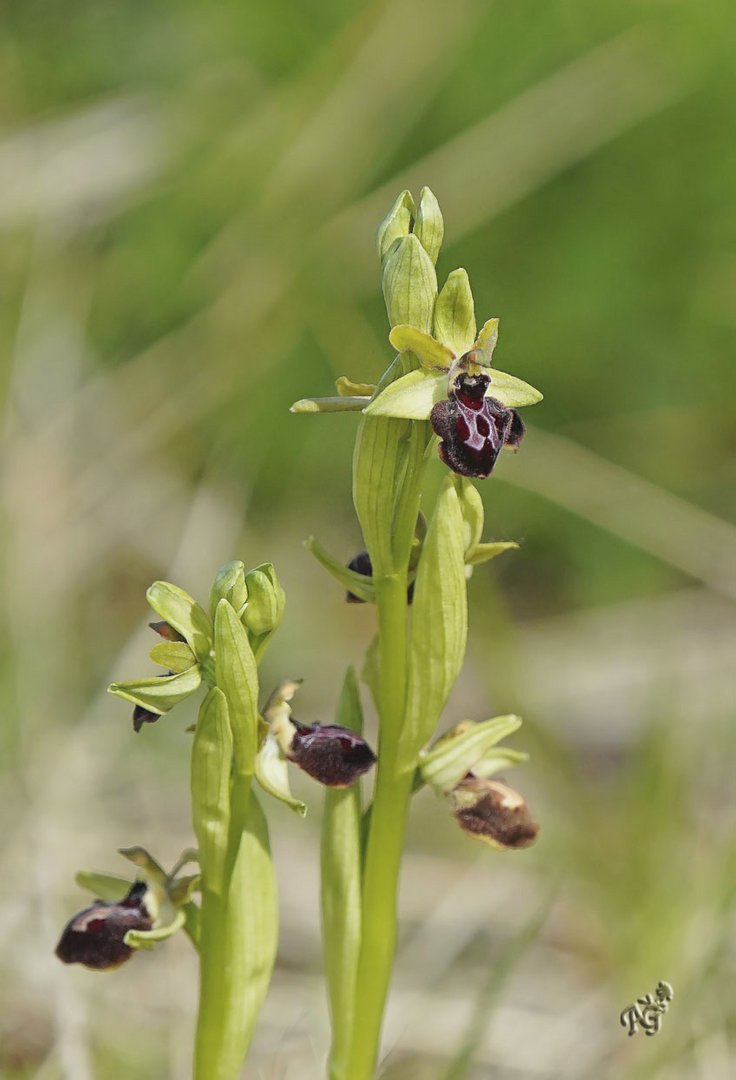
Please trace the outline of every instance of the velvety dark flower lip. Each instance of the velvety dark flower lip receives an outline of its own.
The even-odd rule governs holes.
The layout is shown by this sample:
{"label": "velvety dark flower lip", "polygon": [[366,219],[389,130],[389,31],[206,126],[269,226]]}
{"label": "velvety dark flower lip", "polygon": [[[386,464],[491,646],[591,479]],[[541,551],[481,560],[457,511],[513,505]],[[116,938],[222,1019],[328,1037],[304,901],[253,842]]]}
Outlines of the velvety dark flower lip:
{"label": "velvety dark flower lip", "polygon": [[437,402],[432,409],[430,420],[434,432],[440,437],[439,454],[444,463],[457,474],[473,478],[486,478],[492,472],[501,449],[505,445],[517,448],[524,434],[524,425],[516,410],[508,408],[495,398],[485,396],[492,379],[484,373],[473,374],[461,373],[456,379],[446,401]]}
{"label": "velvety dark flower lip", "polygon": [[56,949],[56,955],[64,963],[79,963],[93,970],[113,970],[129,959],[135,950],[124,944],[124,938],[129,930],[151,930],[153,923],[145,903],[148,886],[143,882],[136,882],[121,901],[115,902],[98,900],[74,916],[64,928]]}
{"label": "velvety dark flower lip", "polygon": [[477,777],[469,773],[453,790],[449,796],[456,819],[464,831],[472,837],[483,840],[500,849],[517,849],[530,846],[537,837],[539,827],[533,819],[528,804],[520,794],[500,781]]}
{"label": "velvety dark flower lip", "polygon": [[142,706],[136,705],[133,712],[133,726],[136,733],[139,733],[144,723],[154,723],[160,719],[160,714],[146,709]]}
{"label": "velvety dark flower lip", "polygon": [[[347,568],[368,578],[372,578],[373,571],[371,559],[367,550],[362,550],[355,555],[347,565]],[[366,602],[350,591],[346,592],[346,602],[351,603],[360,604]],[[413,581],[409,583],[407,590],[407,603],[411,604],[413,600],[415,583]]]}
{"label": "velvety dark flower lip", "polygon": [[376,756],[366,741],[355,732],[337,725],[303,725],[291,717],[290,722],[295,729],[287,756],[291,760],[316,780],[327,786],[340,788],[350,786],[375,764]]}

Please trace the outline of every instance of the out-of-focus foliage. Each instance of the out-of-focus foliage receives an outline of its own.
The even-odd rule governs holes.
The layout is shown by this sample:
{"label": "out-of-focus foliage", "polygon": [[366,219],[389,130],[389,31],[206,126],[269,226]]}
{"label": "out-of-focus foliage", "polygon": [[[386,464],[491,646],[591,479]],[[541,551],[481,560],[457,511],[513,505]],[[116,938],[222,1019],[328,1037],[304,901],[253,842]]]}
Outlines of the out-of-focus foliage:
{"label": "out-of-focus foliage", "polygon": [[[727,1077],[734,1024],[730,939],[736,859],[732,781],[736,563],[733,512],[735,454],[736,123],[732,12],[727,0],[527,0],[511,4],[464,0],[134,2],[8,2],[0,27],[0,343],[3,377],[0,809],[4,825],[0,864],[0,1075],[10,1078],[187,1077],[196,977],[185,943],[174,941],[107,980],[61,968],[51,956],[56,933],[75,906],[72,873],[78,863],[116,870],[115,847],[141,843],[171,858],[192,840],[186,815],[187,718],[168,718],[135,737],[126,708],[101,693],[141,655],[146,585],[159,576],[183,581],[198,596],[224,561],[274,562],[289,599],[282,630],[264,665],[264,677],[304,676],[300,720],[331,717],[346,664],[357,663],[372,633],[370,608],[349,605],[299,543],[313,532],[347,561],[361,547],[348,495],[355,416],[289,416],[288,404],[308,393],[331,393],[337,374],[374,382],[390,359],[373,232],[401,188],[432,186],[447,222],[440,281],[460,263],[470,271],[479,318],[501,316],[498,368],[520,372],[545,393],[523,446],[481,488],[492,538],[521,541],[521,550],[475,570],[471,588],[471,656],[446,722],[518,711],[531,761],[515,772],[542,827],[537,847],[523,856],[478,854],[428,792],[417,796],[404,891],[406,928],[387,1033],[387,1077],[470,1077]],[[253,1065],[265,1077],[317,1076],[327,1036],[316,917],[318,797],[305,780],[306,822],[280,807],[270,810],[281,883],[281,961],[264,1016]],[[627,1039],[617,1014],[662,978],[674,984],[675,998],[657,1039]]]}

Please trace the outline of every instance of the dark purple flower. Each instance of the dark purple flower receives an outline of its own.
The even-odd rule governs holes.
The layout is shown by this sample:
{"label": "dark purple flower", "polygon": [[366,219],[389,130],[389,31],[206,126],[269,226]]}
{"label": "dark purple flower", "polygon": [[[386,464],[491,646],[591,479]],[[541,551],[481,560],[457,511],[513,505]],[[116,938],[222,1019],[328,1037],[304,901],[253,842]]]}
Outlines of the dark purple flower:
{"label": "dark purple flower", "polygon": [[[372,576],[372,563],[369,554],[367,550],[363,550],[353,557],[347,565],[347,568],[370,579]],[[365,603],[365,601],[348,590],[346,594],[346,599],[348,603]],[[407,603],[411,604],[413,600],[415,582],[409,582],[407,590]]]}
{"label": "dark purple flower", "polygon": [[536,838],[539,827],[533,819],[528,804],[518,792],[501,782],[468,774],[448,795],[456,820],[467,834],[501,849],[515,849],[530,846]]}
{"label": "dark purple flower", "polygon": [[491,381],[486,373],[472,374],[462,373],[456,379],[446,401],[437,402],[432,409],[430,419],[433,430],[441,439],[439,447],[440,458],[455,472],[466,477],[485,478],[491,474],[502,446],[518,447],[524,434],[524,425],[516,410],[505,407],[496,398],[484,396]]}
{"label": "dark purple flower", "polygon": [[303,725],[291,717],[289,721],[295,730],[286,756],[315,779],[326,786],[342,788],[351,786],[359,777],[374,765],[376,758],[371,748],[358,733],[337,725]]}
{"label": "dark purple flower", "polygon": [[144,723],[154,723],[160,719],[160,714],[146,709],[142,706],[136,705],[133,712],[133,726],[136,733],[139,733]]}
{"label": "dark purple flower", "polygon": [[122,900],[115,902],[97,900],[90,906],[73,917],[64,929],[56,949],[56,956],[65,963],[79,963],[93,970],[112,970],[128,960],[135,950],[124,943],[124,938],[129,930],[150,930],[154,924],[145,904],[148,887],[144,882],[136,882]]}

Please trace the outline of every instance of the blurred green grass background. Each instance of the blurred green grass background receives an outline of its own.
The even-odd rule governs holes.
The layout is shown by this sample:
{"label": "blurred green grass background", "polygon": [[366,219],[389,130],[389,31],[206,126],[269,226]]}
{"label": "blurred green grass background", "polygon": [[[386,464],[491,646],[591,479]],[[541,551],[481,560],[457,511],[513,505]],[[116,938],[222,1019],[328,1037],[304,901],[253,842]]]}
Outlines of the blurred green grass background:
{"label": "blurred green grass background", "polygon": [[[479,317],[501,316],[500,366],[544,389],[522,450],[482,486],[490,537],[522,540],[522,549],[476,571],[471,584],[471,644],[465,673],[448,708],[447,722],[517,710],[526,722],[513,744],[533,754],[515,776],[543,827],[535,849],[501,857],[460,837],[442,806],[425,794],[416,799],[402,892],[403,935],[386,1035],[385,1077],[430,1080],[621,1077],[717,1080],[734,1074],[734,730],[736,391],[736,125],[733,12],[725,0],[527,0],[523,2],[307,0],[139,3],[28,0],[6,4],[0,26],[0,338],[3,360],[1,750],[0,1075],[11,1079],[187,1077],[195,993],[194,959],[178,939],[107,978],[61,967],[51,954],[62,923],[85,902],[72,883],[76,868],[120,869],[116,848],[141,842],[168,864],[188,842],[186,715],[133,736],[126,710],[103,693],[108,680],[146,670],[145,586],[162,575],[204,597],[214,569],[229,558],[275,562],[288,594],[287,619],[265,662],[264,682],[304,675],[299,718],[329,719],[346,663],[357,663],[372,633],[372,611],[348,607],[299,543],[313,532],[346,561],[360,545],[348,491],[355,417],[289,417],[294,398],[329,392],[336,375],[374,379],[389,359],[373,232],[400,189],[430,184],[445,210],[446,240],[438,270],[469,269]],[[282,940],[276,974],[246,1077],[318,1077],[328,1037],[319,958],[317,887],[319,792],[305,783],[306,823],[269,808],[282,895]],[[618,1012],[662,978],[674,984],[675,999],[656,1039],[626,1038]]]}

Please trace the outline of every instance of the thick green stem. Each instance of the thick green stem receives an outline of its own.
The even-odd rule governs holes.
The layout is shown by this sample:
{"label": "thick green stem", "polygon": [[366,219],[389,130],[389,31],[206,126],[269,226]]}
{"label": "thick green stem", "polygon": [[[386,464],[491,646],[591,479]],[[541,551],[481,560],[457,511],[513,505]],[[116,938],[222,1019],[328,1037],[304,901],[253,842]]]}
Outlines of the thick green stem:
{"label": "thick green stem", "polygon": [[406,624],[407,607],[406,600],[407,578],[405,567],[401,572],[375,580],[378,607],[381,675],[379,760],[364,872],[362,936],[356,987],[355,1022],[346,1077],[350,1080],[369,1080],[373,1075],[379,1048],[382,1021],[395,953],[397,930],[397,901],[399,874],[412,776],[410,772],[397,773],[397,754],[405,701],[407,647]]}

